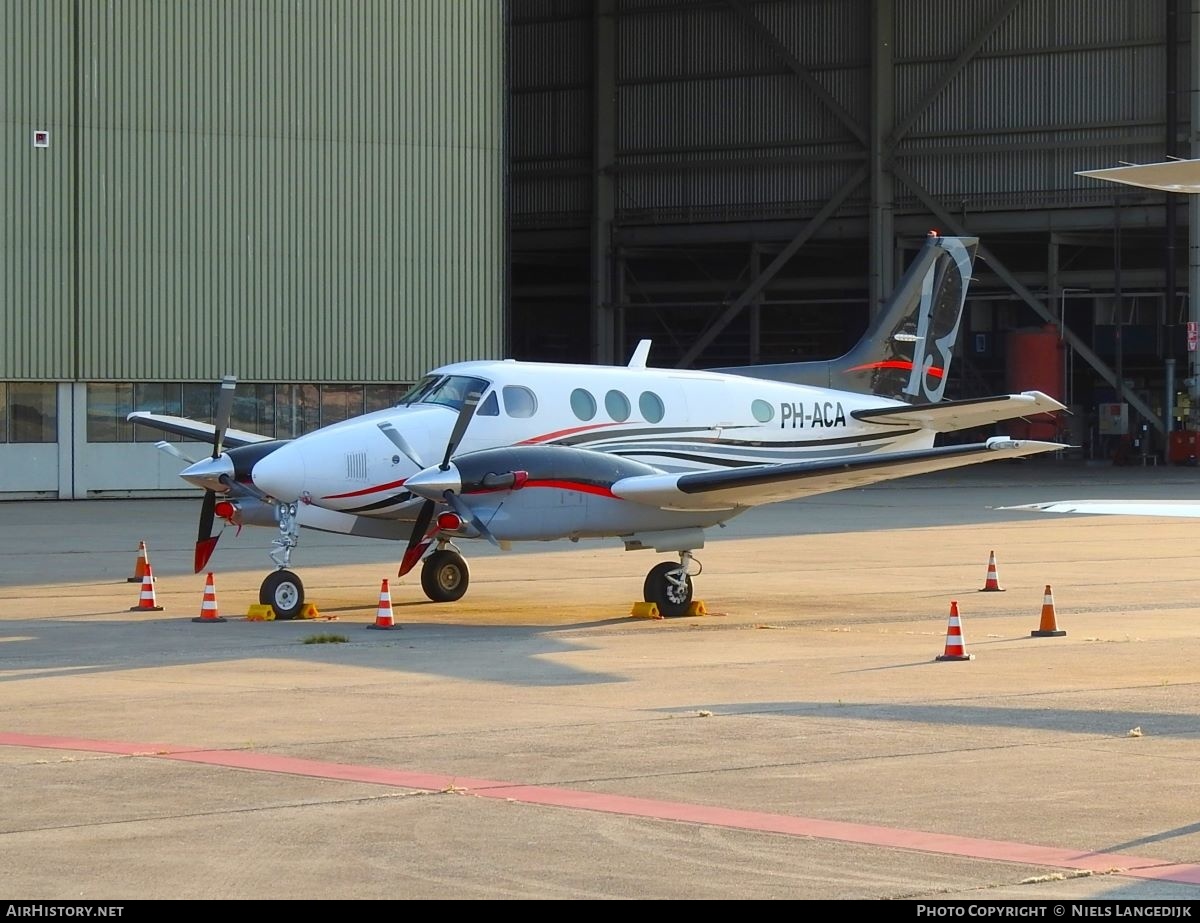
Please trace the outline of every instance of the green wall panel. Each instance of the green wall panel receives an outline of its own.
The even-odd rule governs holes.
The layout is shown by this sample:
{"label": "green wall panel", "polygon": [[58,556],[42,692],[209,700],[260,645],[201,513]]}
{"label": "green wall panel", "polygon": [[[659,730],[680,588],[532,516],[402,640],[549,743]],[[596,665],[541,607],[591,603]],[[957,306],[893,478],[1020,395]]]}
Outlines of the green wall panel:
{"label": "green wall panel", "polygon": [[[68,379],[73,375],[75,354],[73,248],[75,187],[74,110],[75,104],[73,3],[63,0],[3,0],[0,4],[0,158],[0,320],[0,379]],[[49,132],[49,147],[34,147],[34,131]]]}
{"label": "green wall panel", "polygon": [[[6,313],[35,296],[44,315],[13,334],[37,345],[0,344],[0,380],[21,375],[89,380],[206,380],[231,372],[246,380],[405,381],[436,363],[499,354],[503,347],[503,4],[492,0],[211,0],[201,3],[124,0],[47,3],[7,1],[0,5],[18,49],[43,33],[54,55],[5,56],[6,74],[23,91],[5,102],[4,138],[18,153],[18,183],[3,206],[10,219],[46,205],[35,232],[4,237]],[[30,148],[31,120],[43,114],[63,125],[49,152]],[[79,167],[74,187],[70,143],[77,141]]]}

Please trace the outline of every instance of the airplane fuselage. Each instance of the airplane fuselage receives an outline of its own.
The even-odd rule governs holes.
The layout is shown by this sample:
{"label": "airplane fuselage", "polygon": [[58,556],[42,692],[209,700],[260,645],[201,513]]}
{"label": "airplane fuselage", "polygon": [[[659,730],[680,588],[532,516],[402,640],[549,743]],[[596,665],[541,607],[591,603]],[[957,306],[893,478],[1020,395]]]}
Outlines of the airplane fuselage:
{"label": "airplane fuselage", "polygon": [[[460,453],[506,445],[566,445],[617,454],[671,473],[836,457],[856,458],[882,452],[926,448],[933,444],[933,431],[899,423],[873,423],[856,419],[854,411],[901,403],[867,395],[722,373],[638,367],[598,367],[509,361],[458,362],[432,370],[413,390],[407,403],[318,430],[285,444],[254,464],[253,483],[272,496],[354,515],[390,519],[411,519],[420,502],[404,487],[407,476],[440,462],[467,390],[479,392],[480,402],[456,452]],[[389,429],[403,436],[399,446]]]}

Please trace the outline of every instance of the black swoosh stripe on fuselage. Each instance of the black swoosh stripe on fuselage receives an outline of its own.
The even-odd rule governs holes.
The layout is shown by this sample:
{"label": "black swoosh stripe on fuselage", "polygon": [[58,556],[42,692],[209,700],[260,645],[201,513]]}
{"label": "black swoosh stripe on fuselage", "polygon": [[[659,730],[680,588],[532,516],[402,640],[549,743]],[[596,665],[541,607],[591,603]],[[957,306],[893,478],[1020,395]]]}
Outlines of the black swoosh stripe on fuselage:
{"label": "black swoosh stripe on fuselage", "polygon": [[790,449],[823,446],[836,446],[862,442],[875,442],[890,441],[919,432],[919,428],[914,427],[904,430],[892,430],[884,432],[833,437],[825,439],[813,439],[789,441],[747,440],[728,439],[717,437],[679,437],[669,441],[649,440],[625,441],[626,433],[597,435],[584,440],[572,440],[553,441],[550,445],[570,445],[610,452],[625,446],[640,449],[657,445],[668,446],[686,444],[734,448]]}
{"label": "black swoosh stripe on fuselage", "polygon": [[417,498],[409,491],[403,491],[381,500],[359,506],[343,509],[338,511],[355,514],[363,514],[369,511],[377,511],[385,508],[404,504]]}

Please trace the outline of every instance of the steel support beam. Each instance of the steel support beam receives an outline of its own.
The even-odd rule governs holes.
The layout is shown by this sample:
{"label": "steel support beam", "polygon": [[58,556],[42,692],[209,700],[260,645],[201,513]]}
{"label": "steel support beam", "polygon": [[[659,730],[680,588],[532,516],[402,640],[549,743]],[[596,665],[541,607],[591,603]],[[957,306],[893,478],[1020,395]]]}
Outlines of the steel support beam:
{"label": "steel support beam", "polygon": [[808,69],[741,0],[727,0],[728,4],[756,36],[763,40],[800,80],[808,90],[830,110],[865,147],[869,144],[867,135],[855,117],[838,102],[812,75]]}
{"label": "steel support beam", "polygon": [[890,169],[892,143],[891,138],[895,127],[894,84],[894,13],[893,0],[874,0],[872,20],[872,69],[870,155],[870,191],[868,308],[870,317],[874,317],[894,287],[894,262],[891,256],[894,234],[894,179]]}
{"label": "steel support beam", "polygon": [[[1138,395],[1125,388],[1124,384],[1100,357],[1072,331],[1063,327],[1063,338],[1079,356],[1113,387],[1119,398],[1134,407],[1161,435],[1165,435],[1164,423]],[[1011,288],[1014,293],[1048,323],[1058,324],[1058,318],[1038,299],[986,248],[980,243],[977,253],[986,263],[991,271]],[[894,167],[896,174],[940,221],[958,236],[974,236],[948,212],[902,168]]]}
{"label": "steel support beam", "polygon": [[681,368],[689,367],[702,352],[738,314],[741,310],[755,298],[779,271],[841,205],[850,194],[866,179],[868,169],[866,164],[857,170],[822,208],[783,249],[741,295],[728,305],[689,348],[677,364]]}
{"label": "steel support beam", "polygon": [[615,363],[616,341],[611,292],[613,270],[612,249],[612,227],[615,214],[615,183],[612,169],[615,159],[616,109],[615,0],[593,0],[593,105],[594,109],[593,184],[590,247],[592,360],[599,364]]}

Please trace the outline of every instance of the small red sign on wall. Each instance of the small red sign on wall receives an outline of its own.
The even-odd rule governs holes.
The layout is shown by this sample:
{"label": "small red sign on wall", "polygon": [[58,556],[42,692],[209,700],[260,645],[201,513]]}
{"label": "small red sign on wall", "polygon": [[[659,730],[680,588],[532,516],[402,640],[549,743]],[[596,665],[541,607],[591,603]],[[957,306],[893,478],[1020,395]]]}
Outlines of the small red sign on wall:
{"label": "small red sign on wall", "polygon": [[48,148],[50,143],[50,138],[48,130],[35,130],[33,134],[33,141],[34,147],[43,148]]}

